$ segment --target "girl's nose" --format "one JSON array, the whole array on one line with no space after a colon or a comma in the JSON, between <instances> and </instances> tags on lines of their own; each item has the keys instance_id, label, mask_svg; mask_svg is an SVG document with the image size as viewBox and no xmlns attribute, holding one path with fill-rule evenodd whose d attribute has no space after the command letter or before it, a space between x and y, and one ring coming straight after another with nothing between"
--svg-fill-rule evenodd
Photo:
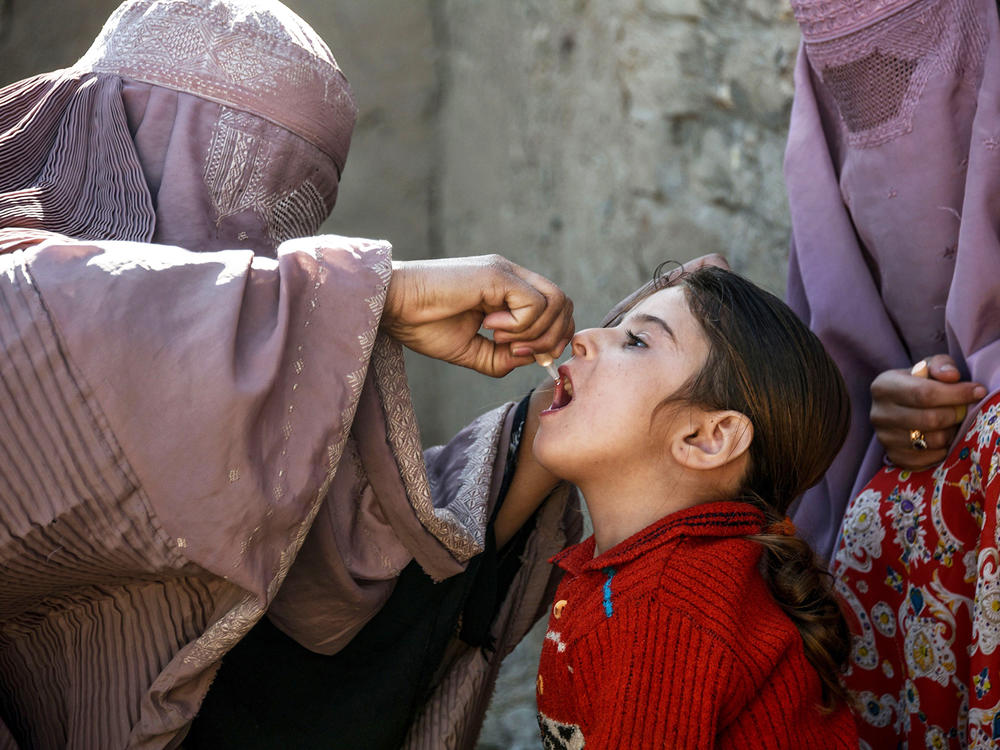
<instances>
[{"instance_id":1,"label":"girl's nose","mask_svg":"<svg viewBox=\"0 0 1000 750\"><path fill-rule=\"evenodd\" d=\"M593 355L597 348L597 341L598 333L601 329L592 329L585 329L576 333L571 340L571 349L573 357L585 358Z\"/></svg>"}]
</instances>

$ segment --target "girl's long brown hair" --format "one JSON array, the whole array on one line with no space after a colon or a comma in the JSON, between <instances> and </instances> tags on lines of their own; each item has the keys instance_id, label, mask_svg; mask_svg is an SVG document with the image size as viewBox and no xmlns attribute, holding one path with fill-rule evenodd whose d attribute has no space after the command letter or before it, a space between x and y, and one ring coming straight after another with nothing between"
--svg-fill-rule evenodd
<instances>
[{"instance_id":1,"label":"girl's long brown hair","mask_svg":"<svg viewBox=\"0 0 1000 750\"><path fill-rule=\"evenodd\" d=\"M824 704L828 707L845 694L840 678L850 652L849 632L825 566L818 561L809 545L799 537L767 532L767 526L780 527L792 502L823 476L844 441L849 425L849 400L842 376L818 339L781 300L735 274L712 266L689 273L657 278L648 292L676 283L683 287L690 310L702 327L711 346L704 369L670 401L682 400L710 410L736 410L749 417L755 431L749 450L749 464L738 498L762 510L767 520L765 532L749 538L765 547L762 571L773 596L800 631L807 658L820 675L824 690Z\"/></svg>"}]
</instances>

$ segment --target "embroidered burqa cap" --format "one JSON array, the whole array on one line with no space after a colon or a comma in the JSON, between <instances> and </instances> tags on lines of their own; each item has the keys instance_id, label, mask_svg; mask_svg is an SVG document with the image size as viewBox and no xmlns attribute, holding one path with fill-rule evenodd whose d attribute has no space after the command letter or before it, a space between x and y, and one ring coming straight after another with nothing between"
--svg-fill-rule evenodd
<instances>
[{"instance_id":1,"label":"embroidered burqa cap","mask_svg":"<svg viewBox=\"0 0 1000 750\"><path fill-rule=\"evenodd\" d=\"M914 0L791 0L792 9L804 39L811 42L822 41L846 35L873 24L909 5L913 4Z\"/></svg>"},{"instance_id":2,"label":"embroidered burqa cap","mask_svg":"<svg viewBox=\"0 0 1000 750\"><path fill-rule=\"evenodd\" d=\"M75 67L79 70L108 73L194 95L268 119L315 145L331 158L341 173L345 163L357 110L348 83L325 42L305 22L285 6L273 0L131 0L122 4L111 16L92 46Z\"/></svg>"},{"instance_id":3,"label":"embroidered burqa cap","mask_svg":"<svg viewBox=\"0 0 1000 750\"><path fill-rule=\"evenodd\" d=\"M154 241L199 250L247 248L270 255L282 240L315 233L334 205L357 111L348 83L324 41L301 19L276 0L128 0L112 14L89 51L73 67L30 78L0 90L0 227L40 229L79 238Z\"/></svg>"}]
</instances>

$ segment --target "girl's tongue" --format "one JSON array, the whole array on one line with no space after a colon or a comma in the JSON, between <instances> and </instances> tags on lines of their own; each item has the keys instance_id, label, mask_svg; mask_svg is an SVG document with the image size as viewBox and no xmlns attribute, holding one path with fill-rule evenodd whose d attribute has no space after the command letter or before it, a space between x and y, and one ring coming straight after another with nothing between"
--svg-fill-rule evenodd
<instances>
[{"instance_id":1,"label":"girl's tongue","mask_svg":"<svg viewBox=\"0 0 1000 750\"><path fill-rule=\"evenodd\" d=\"M571 402L572 398L572 385L568 379L564 376L555 381L555 385L552 403L549 410L556 410L562 408Z\"/></svg>"}]
</instances>

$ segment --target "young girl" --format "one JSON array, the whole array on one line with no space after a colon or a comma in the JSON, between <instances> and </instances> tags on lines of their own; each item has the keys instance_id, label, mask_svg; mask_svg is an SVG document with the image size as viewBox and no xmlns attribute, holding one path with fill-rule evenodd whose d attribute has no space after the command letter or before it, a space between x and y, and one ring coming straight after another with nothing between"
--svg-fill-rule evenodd
<instances>
[{"instance_id":1,"label":"young girl","mask_svg":"<svg viewBox=\"0 0 1000 750\"><path fill-rule=\"evenodd\" d=\"M534 457L544 469L575 484L585 496L595 535L552 558L565 572L550 615L537 681L539 720L545 748L857 748L857 734L838 678L849 649L843 617L808 546L796 537L786 514L790 502L821 477L844 438L849 419L844 382L819 342L782 302L731 272L708 266L669 282L661 278L635 294L608 326L577 333L549 408L541 412L533 444Z\"/></svg>"}]
</instances>

